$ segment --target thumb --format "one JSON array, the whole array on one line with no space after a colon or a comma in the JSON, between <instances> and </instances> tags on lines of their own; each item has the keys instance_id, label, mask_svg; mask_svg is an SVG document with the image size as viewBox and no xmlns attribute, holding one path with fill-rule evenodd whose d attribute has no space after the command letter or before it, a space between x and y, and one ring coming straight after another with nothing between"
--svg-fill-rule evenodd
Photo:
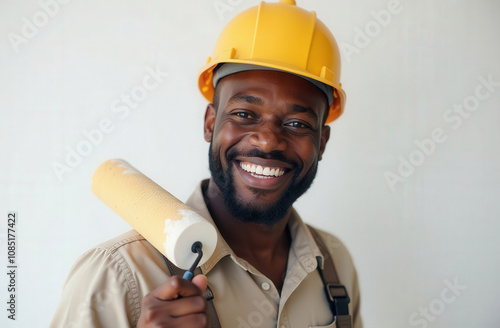
<instances>
[{"instance_id":1,"label":"thumb","mask_svg":"<svg viewBox=\"0 0 500 328\"><path fill-rule=\"evenodd\" d=\"M208 284L208 282L206 276L200 274L200 275L195 276L192 280L193 285L194 283L200 290L202 294L206 289Z\"/></svg>"}]
</instances>

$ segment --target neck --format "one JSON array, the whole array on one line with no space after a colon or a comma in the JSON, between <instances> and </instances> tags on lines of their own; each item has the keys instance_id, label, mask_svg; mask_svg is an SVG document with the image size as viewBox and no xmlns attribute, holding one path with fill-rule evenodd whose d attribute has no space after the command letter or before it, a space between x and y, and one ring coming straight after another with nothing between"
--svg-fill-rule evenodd
<instances>
[{"instance_id":1,"label":"neck","mask_svg":"<svg viewBox=\"0 0 500 328\"><path fill-rule=\"evenodd\" d=\"M280 290L282 285L284 275L286 271L286 267L291 240L290 234L287 227L290 216L290 211L280 220L275 224L271 226L249 222L244 222L239 219L232 216L225 206L223 197L218 187L212 179L204 192L204 198L213 220L222 236L237 256L244 259L273 281L276 287Z\"/></svg>"}]
</instances>

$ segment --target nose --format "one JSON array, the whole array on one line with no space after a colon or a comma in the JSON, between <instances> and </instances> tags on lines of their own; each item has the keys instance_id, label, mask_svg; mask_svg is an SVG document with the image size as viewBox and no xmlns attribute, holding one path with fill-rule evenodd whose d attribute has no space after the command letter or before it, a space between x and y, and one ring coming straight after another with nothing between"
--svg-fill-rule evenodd
<instances>
[{"instance_id":1,"label":"nose","mask_svg":"<svg viewBox=\"0 0 500 328\"><path fill-rule=\"evenodd\" d=\"M263 152L268 153L275 151L283 151L286 149L287 145L286 141L284 140L282 127L277 125L270 122L266 124L261 124L257 126L255 131L251 134L248 140L251 145L260 148Z\"/></svg>"}]
</instances>

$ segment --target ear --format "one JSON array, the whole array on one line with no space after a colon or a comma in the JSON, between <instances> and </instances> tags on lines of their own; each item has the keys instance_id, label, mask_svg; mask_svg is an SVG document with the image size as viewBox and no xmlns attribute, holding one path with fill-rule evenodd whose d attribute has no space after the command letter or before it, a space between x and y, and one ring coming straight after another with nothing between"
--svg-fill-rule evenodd
<instances>
[{"instance_id":1,"label":"ear","mask_svg":"<svg viewBox=\"0 0 500 328\"><path fill-rule=\"evenodd\" d=\"M209 142L212 140L214 124L215 122L216 110L213 104L208 104L205 115L204 124L204 137L207 142Z\"/></svg>"},{"instance_id":2,"label":"ear","mask_svg":"<svg viewBox=\"0 0 500 328\"><path fill-rule=\"evenodd\" d=\"M325 124L322 128L320 143L319 156L319 160L321 160L326 147L326 145L330 137L330 126L326 125Z\"/></svg>"}]
</instances>

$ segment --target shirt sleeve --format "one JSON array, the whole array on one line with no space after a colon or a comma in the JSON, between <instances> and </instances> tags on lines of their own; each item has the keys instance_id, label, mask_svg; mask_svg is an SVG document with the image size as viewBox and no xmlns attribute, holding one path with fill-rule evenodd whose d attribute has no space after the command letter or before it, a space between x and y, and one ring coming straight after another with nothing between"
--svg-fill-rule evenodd
<instances>
[{"instance_id":1,"label":"shirt sleeve","mask_svg":"<svg viewBox=\"0 0 500 328\"><path fill-rule=\"evenodd\" d=\"M141 300L138 294L136 284L129 267L119 252L104 248L94 248L81 256L73 266L65 283L60 301L50 326L52 328L94 327L98 328L113 327L135 327L140 313Z\"/></svg>"}]
</instances>

